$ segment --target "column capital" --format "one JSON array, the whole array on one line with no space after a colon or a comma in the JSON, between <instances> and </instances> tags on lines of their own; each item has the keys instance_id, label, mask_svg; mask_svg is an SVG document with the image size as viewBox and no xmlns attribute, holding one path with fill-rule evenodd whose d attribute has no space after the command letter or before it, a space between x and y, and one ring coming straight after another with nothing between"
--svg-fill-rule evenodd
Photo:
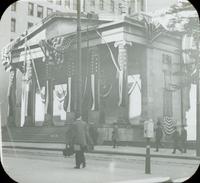
<instances>
[{"instance_id":1,"label":"column capital","mask_svg":"<svg viewBox=\"0 0 200 183\"><path fill-rule=\"evenodd\" d=\"M114 47L115 47L124 46L122 47L128 46L132 46L132 42L131 41L121 40L122 41L117 41L114 43Z\"/></svg>"}]
</instances>

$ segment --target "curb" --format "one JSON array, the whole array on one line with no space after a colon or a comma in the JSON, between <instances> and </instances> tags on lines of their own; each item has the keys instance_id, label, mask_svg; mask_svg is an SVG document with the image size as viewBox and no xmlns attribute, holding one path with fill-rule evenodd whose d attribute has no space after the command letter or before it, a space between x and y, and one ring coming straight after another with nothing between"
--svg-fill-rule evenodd
<instances>
[{"instance_id":1,"label":"curb","mask_svg":"<svg viewBox=\"0 0 200 183\"><path fill-rule=\"evenodd\" d=\"M146 157L146 154L136 153L119 152L104 151L98 150L93 150L95 151L86 152L89 154L101 154L114 155L131 156L135 156ZM32 147L16 146L2 146L2 148L10 148L23 149L36 150L53 151L63 151L63 148L48 148ZM158 158L169 158L174 159L195 160L200 160L200 157L195 157L183 156L179 156L163 155L158 155L152 154L151 157Z\"/></svg>"}]
</instances>

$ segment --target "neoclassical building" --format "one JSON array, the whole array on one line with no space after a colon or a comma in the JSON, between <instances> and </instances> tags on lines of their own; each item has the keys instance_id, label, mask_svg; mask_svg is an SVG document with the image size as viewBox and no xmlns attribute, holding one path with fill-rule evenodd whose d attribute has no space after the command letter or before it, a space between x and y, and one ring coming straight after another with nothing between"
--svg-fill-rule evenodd
<instances>
[{"instance_id":1,"label":"neoclassical building","mask_svg":"<svg viewBox=\"0 0 200 183\"><path fill-rule=\"evenodd\" d=\"M134 17L128 17L124 16L117 21L111 21L94 18L81 17L81 31L82 67L82 108L83 118L89 122L95 123L103 128L107 125L117 123L123 128L128 131L129 137L125 137L125 130L123 137L126 140L134 140L137 129L143 124L144 120L152 118L155 123L159 118L169 117L175 121L177 126L185 123L186 112L189 108L189 86L179 87L183 81L179 74L182 68L182 36L179 34L167 32L161 25L153 23L151 17L143 14L136 14ZM25 126L29 127L40 126L61 126L66 125L72 122L78 105L77 96L77 76L78 72L77 57L77 47L76 14L55 13L42 21L42 23L25 32L25 33L3 49L4 55L3 65L10 70L10 81L8 91L8 102L9 106L7 124L11 126Z\"/></svg>"}]
</instances>

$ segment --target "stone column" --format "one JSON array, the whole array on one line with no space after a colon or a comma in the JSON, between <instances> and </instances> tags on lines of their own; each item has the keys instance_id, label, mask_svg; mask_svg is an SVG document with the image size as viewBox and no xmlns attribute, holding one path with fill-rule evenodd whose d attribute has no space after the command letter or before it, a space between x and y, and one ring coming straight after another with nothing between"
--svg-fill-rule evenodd
<instances>
[{"instance_id":1,"label":"stone column","mask_svg":"<svg viewBox=\"0 0 200 183\"><path fill-rule=\"evenodd\" d=\"M25 121L24 126L34 126L35 122L34 120L35 114L35 82L33 79L33 71L31 59L29 58L27 61L26 66L25 81L26 87L23 89L27 90L24 92L27 92L25 102L27 106L25 114Z\"/></svg>"},{"instance_id":2,"label":"stone column","mask_svg":"<svg viewBox=\"0 0 200 183\"><path fill-rule=\"evenodd\" d=\"M45 95L45 113L44 126L49 126L53 125L53 89L54 87L52 75L53 73L53 68L54 66L52 62L47 61L46 64L46 78Z\"/></svg>"},{"instance_id":3,"label":"stone column","mask_svg":"<svg viewBox=\"0 0 200 183\"><path fill-rule=\"evenodd\" d=\"M9 126L16 126L15 120L16 108L16 69L14 68L13 67L10 71L9 79L8 96L8 107L7 124Z\"/></svg>"},{"instance_id":4,"label":"stone column","mask_svg":"<svg viewBox=\"0 0 200 183\"><path fill-rule=\"evenodd\" d=\"M120 71L118 73L118 86L119 100L118 104L119 108L117 121L120 123L125 123L129 122L129 118L128 116L129 112L129 108L128 91L128 82L127 77L128 71L127 73L128 55L128 45L132 46L132 43L124 40L123 41L115 42L115 47L118 47L118 62Z\"/></svg>"}]
</instances>

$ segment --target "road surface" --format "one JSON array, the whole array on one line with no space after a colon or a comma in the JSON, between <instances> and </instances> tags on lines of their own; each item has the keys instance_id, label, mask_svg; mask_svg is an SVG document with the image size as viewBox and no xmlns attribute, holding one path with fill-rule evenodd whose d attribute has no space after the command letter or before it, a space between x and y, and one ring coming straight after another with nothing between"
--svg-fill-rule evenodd
<instances>
[{"instance_id":1,"label":"road surface","mask_svg":"<svg viewBox=\"0 0 200 183\"><path fill-rule=\"evenodd\" d=\"M20 183L89 183L113 183L121 181L132 180L136 180L145 178L158 177L169 177L175 179L185 177L191 177L196 171L199 164L199 160L189 160L153 158L151 160L151 173L152 174L148 175L144 173L145 162L143 157L114 156L110 155L87 154L87 167L84 169L73 169L74 165L74 156L67 158L62 157L61 153L56 152L33 150L19 150L3 149L2 158L2 163L5 170L10 177L16 181Z\"/></svg>"}]
</instances>

